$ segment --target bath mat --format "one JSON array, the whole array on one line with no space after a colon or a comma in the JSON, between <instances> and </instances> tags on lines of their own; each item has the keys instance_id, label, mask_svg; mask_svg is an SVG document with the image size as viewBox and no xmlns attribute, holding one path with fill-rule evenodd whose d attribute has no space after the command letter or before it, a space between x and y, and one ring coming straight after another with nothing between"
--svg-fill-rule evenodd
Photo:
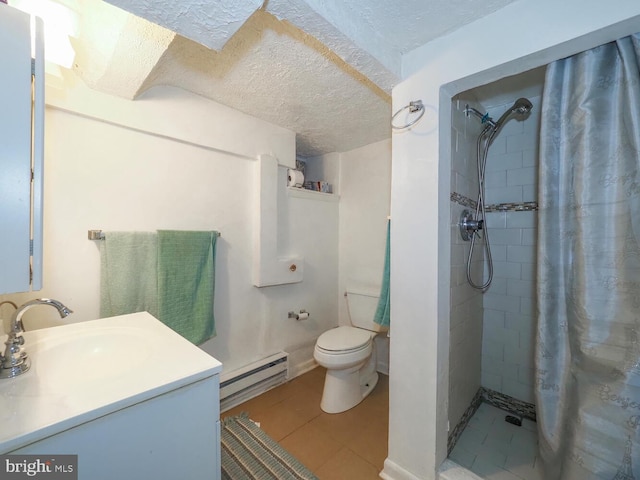
<instances>
[{"instance_id":1,"label":"bath mat","mask_svg":"<svg viewBox=\"0 0 640 480\"><path fill-rule=\"evenodd\" d=\"M222 421L221 442L222 480L319 480L309 470L271 438L243 413L237 416L227 417Z\"/></svg>"}]
</instances>

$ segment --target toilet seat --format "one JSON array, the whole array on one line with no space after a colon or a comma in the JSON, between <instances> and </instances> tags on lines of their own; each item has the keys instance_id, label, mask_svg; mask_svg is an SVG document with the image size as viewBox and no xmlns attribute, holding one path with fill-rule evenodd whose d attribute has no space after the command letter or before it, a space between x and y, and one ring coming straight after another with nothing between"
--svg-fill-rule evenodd
<instances>
[{"instance_id":1,"label":"toilet seat","mask_svg":"<svg viewBox=\"0 0 640 480\"><path fill-rule=\"evenodd\" d=\"M372 332L349 326L341 326L323 333L318 339L315 347L327 354L339 354L352 353L369 348L372 337Z\"/></svg>"}]
</instances>

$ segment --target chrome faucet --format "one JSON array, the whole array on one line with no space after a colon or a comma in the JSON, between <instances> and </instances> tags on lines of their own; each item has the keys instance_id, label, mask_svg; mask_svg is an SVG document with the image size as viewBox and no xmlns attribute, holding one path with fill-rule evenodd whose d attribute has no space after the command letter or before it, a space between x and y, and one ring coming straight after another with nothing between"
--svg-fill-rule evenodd
<instances>
[{"instance_id":1,"label":"chrome faucet","mask_svg":"<svg viewBox=\"0 0 640 480\"><path fill-rule=\"evenodd\" d=\"M21 334L25 331L22 320L23 314L29 309L38 305L49 305L56 308L61 318L65 317L74 312L57 300L43 298L30 301L20 306L13 314L11 320L11 330L5 343L6 346L4 355L0 355L0 378L11 378L19 375L27 371L30 367L30 360L26 352L22 347L24 343L24 338Z\"/></svg>"}]
</instances>

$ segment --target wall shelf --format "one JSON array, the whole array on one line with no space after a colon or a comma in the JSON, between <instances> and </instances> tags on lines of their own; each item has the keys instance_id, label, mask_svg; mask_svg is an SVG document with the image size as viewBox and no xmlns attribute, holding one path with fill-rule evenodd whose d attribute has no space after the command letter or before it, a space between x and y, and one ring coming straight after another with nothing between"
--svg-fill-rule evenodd
<instances>
[{"instance_id":1,"label":"wall shelf","mask_svg":"<svg viewBox=\"0 0 640 480\"><path fill-rule=\"evenodd\" d=\"M287 187L287 193L289 197L308 199L309 200L314 200L330 202L338 202L340 197L336 194L320 192L294 187Z\"/></svg>"}]
</instances>

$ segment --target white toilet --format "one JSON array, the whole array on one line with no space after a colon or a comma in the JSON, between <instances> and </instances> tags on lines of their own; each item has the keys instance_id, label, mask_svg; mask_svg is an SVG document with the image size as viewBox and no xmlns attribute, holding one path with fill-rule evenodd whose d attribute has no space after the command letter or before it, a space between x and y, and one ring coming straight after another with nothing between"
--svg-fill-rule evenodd
<instances>
[{"instance_id":1,"label":"white toilet","mask_svg":"<svg viewBox=\"0 0 640 480\"><path fill-rule=\"evenodd\" d=\"M387 329L373 322L373 317L378 301L377 297L348 292L345 295L352 326L340 326L323 333L317 340L314 351L314 357L316 362L327 369L321 405L323 411L329 413L340 413L355 407L373 390L378 380L378 374L376 370L376 355L374 338L378 333Z\"/></svg>"}]
</instances>

